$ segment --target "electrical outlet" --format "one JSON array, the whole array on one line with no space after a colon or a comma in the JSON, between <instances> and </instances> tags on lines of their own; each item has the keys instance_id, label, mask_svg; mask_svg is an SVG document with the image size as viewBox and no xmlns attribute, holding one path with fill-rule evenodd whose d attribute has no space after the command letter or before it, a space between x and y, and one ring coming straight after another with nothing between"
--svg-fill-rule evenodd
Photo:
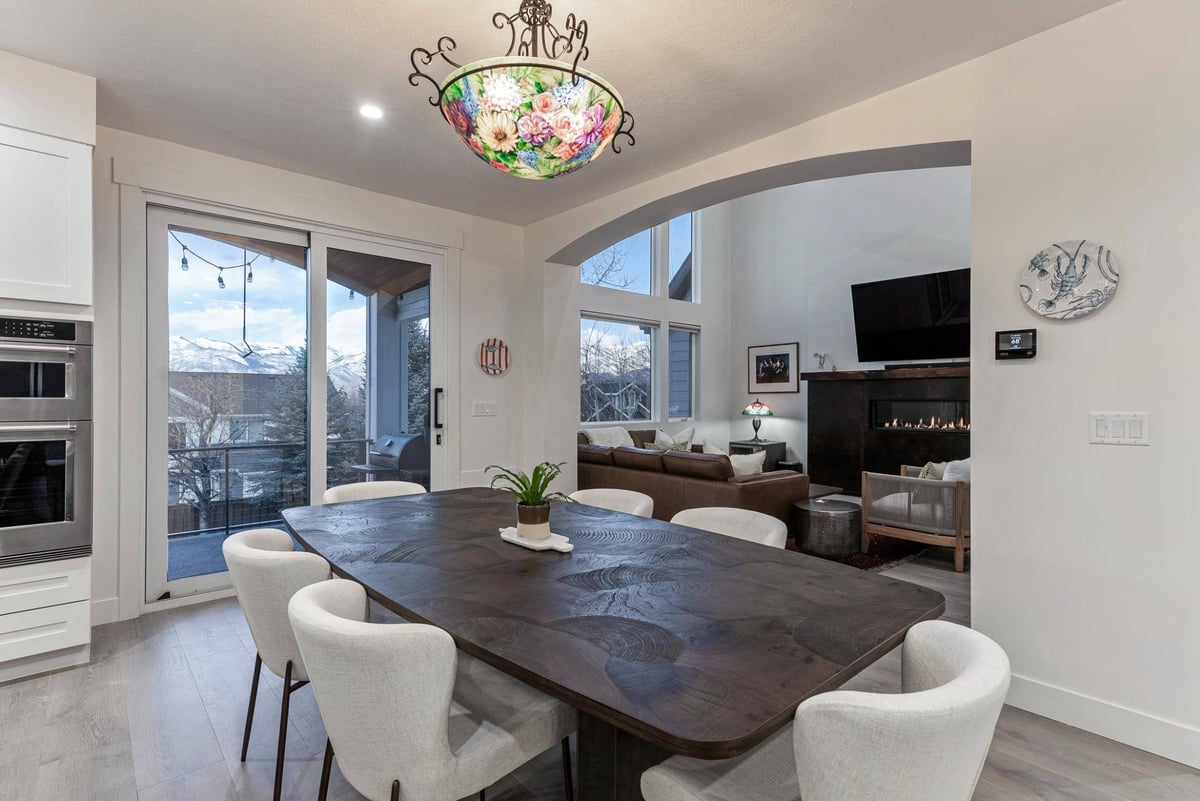
<instances>
[{"instance_id":1,"label":"electrical outlet","mask_svg":"<svg viewBox=\"0 0 1200 801\"><path fill-rule=\"evenodd\" d=\"M472 417L495 417L497 414L496 403L492 401L474 401L472 405Z\"/></svg>"},{"instance_id":2,"label":"electrical outlet","mask_svg":"<svg viewBox=\"0 0 1200 801\"><path fill-rule=\"evenodd\" d=\"M1150 442L1150 423L1149 412L1091 412L1089 418L1090 427L1089 441L1094 444L1131 445L1149 446Z\"/></svg>"}]
</instances>

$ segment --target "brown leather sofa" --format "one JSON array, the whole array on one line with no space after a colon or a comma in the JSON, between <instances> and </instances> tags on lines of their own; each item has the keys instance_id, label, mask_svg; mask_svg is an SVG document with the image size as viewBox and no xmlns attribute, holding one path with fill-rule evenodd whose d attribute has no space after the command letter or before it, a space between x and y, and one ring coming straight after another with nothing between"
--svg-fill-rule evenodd
<instances>
[{"instance_id":1,"label":"brown leather sofa","mask_svg":"<svg viewBox=\"0 0 1200 801\"><path fill-rule=\"evenodd\" d=\"M699 446L693 446L692 452L660 451L624 446L613 448L591 445L581 431L578 440L578 485L580 489L601 488L627 489L644 493L654 498L654 518L668 520L683 509L710 506L726 506L760 511L790 524L793 503L808 497L809 477L805 474L783 470L747 476L735 476L729 457L722 455L704 454ZM655 431L629 431L636 445L641 445L654 436Z\"/></svg>"}]
</instances>

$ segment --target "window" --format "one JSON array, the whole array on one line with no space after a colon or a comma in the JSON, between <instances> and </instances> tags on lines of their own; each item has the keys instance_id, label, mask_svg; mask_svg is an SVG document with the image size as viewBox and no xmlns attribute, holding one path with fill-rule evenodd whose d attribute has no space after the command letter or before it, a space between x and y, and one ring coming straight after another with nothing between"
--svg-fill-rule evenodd
<instances>
[{"instance_id":1,"label":"window","mask_svg":"<svg viewBox=\"0 0 1200 801\"><path fill-rule=\"evenodd\" d=\"M580 370L581 418L582 424L695 419L698 405L697 356L702 316L698 279L698 253L694 253L702 218L699 213L682 215L630 237L586 260L580 267Z\"/></svg>"},{"instance_id":2,"label":"window","mask_svg":"<svg viewBox=\"0 0 1200 801\"><path fill-rule=\"evenodd\" d=\"M637 323L606 320L583 316L580 322L581 421L586 423L643 420L653 419L654 326Z\"/></svg>"},{"instance_id":3,"label":"window","mask_svg":"<svg viewBox=\"0 0 1200 801\"><path fill-rule=\"evenodd\" d=\"M693 329L670 328L668 337L668 419L682 419L694 417L695 371L695 357L697 334Z\"/></svg>"},{"instance_id":4,"label":"window","mask_svg":"<svg viewBox=\"0 0 1200 801\"><path fill-rule=\"evenodd\" d=\"M692 215L688 214L671 220L668 224L668 295L672 300L693 301L693 252Z\"/></svg>"},{"instance_id":5,"label":"window","mask_svg":"<svg viewBox=\"0 0 1200 801\"><path fill-rule=\"evenodd\" d=\"M581 266L581 283L618 289L643 294L652 294L652 283L653 241L652 230L646 230L632 236L608 248L585 261Z\"/></svg>"}]
</instances>

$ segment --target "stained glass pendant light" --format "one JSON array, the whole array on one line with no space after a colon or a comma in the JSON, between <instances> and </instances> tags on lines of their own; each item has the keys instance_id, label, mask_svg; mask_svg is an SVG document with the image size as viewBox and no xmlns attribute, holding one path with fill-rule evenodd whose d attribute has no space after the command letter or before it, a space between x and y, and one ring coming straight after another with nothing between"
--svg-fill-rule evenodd
<instances>
[{"instance_id":1,"label":"stained glass pendant light","mask_svg":"<svg viewBox=\"0 0 1200 801\"><path fill-rule=\"evenodd\" d=\"M596 159L610 144L614 153L621 152L617 139L623 136L633 145L633 115L625 109L620 94L604 79L578 66L588 55L588 23L570 13L561 31L551 20L552 8L546 0L522 0L518 11L510 16L498 11L493 17L493 27L510 32L510 44L506 55L461 65L449 58L457 43L449 36L440 37L435 50L420 48L412 50L410 84L417 87L419 78L431 83L438 93L429 98L464 143L477 156L499 170L521 178L548 179L572 172ZM422 70L440 58L454 70L440 82Z\"/></svg>"}]
</instances>

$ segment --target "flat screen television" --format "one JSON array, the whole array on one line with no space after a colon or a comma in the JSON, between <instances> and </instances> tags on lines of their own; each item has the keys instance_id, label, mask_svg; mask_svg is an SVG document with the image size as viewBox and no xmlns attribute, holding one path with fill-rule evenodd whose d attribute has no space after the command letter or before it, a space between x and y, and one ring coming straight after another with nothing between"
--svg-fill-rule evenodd
<instances>
[{"instance_id":1,"label":"flat screen television","mask_svg":"<svg viewBox=\"0 0 1200 801\"><path fill-rule=\"evenodd\" d=\"M970 354L970 268L856 284L851 287L858 356L859 362L899 361L968 358Z\"/></svg>"}]
</instances>

